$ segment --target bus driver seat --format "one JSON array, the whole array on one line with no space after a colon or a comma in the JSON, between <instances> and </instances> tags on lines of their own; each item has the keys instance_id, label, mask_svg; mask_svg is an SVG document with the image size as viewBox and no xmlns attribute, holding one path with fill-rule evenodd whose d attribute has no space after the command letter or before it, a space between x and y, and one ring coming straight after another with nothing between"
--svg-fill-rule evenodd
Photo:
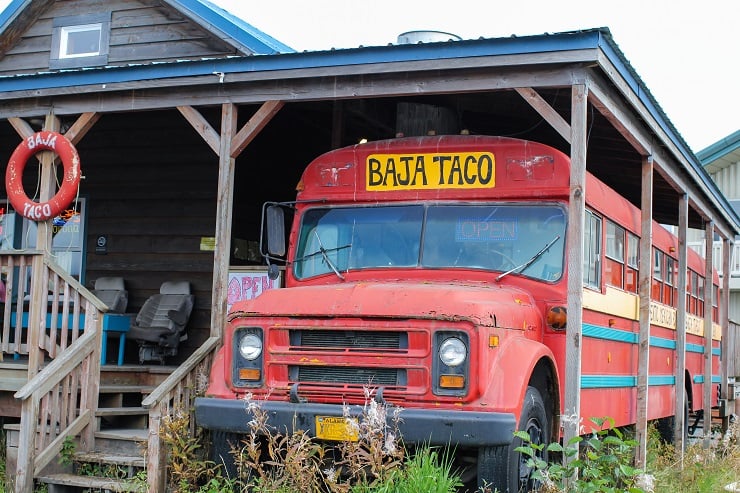
<instances>
[{"instance_id":1,"label":"bus driver seat","mask_svg":"<svg viewBox=\"0 0 740 493\"><path fill-rule=\"evenodd\" d=\"M167 356L173 356L177 354L179 343L188 338L185 331L194 303L194 295L191 294L190 283L186 281L172 282L168 281L161 284L159 293L148 298L137 315L135 321L130 328L129 337L137 342L139 346L139 360L141 364L150 360L159 360L163 365Z\"/></svg>"}]
</instances>

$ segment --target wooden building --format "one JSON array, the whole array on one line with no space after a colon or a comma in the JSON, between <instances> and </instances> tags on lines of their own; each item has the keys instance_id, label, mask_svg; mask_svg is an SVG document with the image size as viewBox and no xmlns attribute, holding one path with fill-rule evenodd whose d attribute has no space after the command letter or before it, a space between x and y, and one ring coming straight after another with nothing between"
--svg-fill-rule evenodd
<instances>
[{"instance_id":1,"label":"wooden building","mask_svg":"<svg viewBox=\"0 0 740 493\"><path fill-rule=\"evenodd\" d=\"M50 280L28 285L29 326L41 328L14 333L12 307L6 304L2 336L0 406L12 439L16 491L29 492L67 436L79 437L79 450L98 450L106 438L100 428L128 398L124 389L110 390L114 383L138 384L147 396L127 413L143 415L137 422L148 439L147 467L151 491L163 491L162 452L157 432L163 415L190 403L218 345L227 308L229 273L264 267L256 249L263 201L292 199L303 167L321 152L360 141L436 132L505 135L541 141L571 155L576 170L586 168L662 223L702 229L729 242L738 234L738 218L623 55L606 28L534 36L418 43L299 53L204 0L13 0L0 18L0 171L22 140L43 129L60 132L77 146L84 178L79 187L80 244L54 244L51 233L32 226L16 227L14 240L2 246L0 265L9 270L26 265L36 279ZM127 313L136 313L165 280L189 281L196 301L187 329L188 338L164 368L138 365L135 343L126 342L123 366L116 365L116 338L100 356L106 306L90 292L98 278L124 277L129 297ZM59 343L49 337L46 296L66 295L68 313L85 313L84 330ZM23 177L27 194L44 200L53 194L53 157L41 154L39 167L29 162ZM65 395L85 394L76 405L64 406L56 384L67 385ZM582 265L571 263L569 277L580 283Z\"/></svg>"}]
</instances>

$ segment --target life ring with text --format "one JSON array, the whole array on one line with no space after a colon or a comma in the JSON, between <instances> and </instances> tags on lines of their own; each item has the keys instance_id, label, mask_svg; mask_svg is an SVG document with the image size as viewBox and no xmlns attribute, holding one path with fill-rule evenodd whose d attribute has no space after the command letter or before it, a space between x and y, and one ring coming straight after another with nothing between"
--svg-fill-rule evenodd
<instances>
[{"instance_id":1,"label":"life ring with text","mask_svg":"<svg viewBox=\"0 0 740 493\"><path fill-rule=\"evenodd\" d=\"M79 156L73 144L65 137L57 132L41 131L28 137L15 149L10 158L6 171L6 177L5 181L8 198L14 209L23 216L34 221L43 221L57 216L73 201L77 193L81 175ZM23 187L22 178L23 172L29 159L36 154L44 150L51 151L59 155L63 165L63 177L58 192L46 202L35 202L28 197Z\"/></svg>"}]
</instances>

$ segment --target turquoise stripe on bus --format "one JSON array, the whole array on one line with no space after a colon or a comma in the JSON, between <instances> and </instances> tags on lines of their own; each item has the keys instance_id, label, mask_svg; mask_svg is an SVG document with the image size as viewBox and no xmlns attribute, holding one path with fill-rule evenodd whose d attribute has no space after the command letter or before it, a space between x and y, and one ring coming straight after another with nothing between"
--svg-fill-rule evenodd
<instances>
[{"instance_id":1,"label":"turquoise stripe on bus","mask_svg":"<svg viewBox=\"0 0 740 493\"><path fill-rule=\"evenodd\" d=\"M637 386L637 377L626 375L582 375L581 380L581 389L607 388L629 388ZM652 386L675 385L675 377L670 375L656 375L648 377L648 385Z\"/></svg>"},{"instance_id":2,"label":"turquoise stripe on bus","mask_svg":"<svg viewBox=\"0 0 740 493\"><path fill-rule=\"evenodd\" d=\"M696 344L688 343L686 345L686 352L700 353L704 353L704 347L700 345Z\"/></svg>"},{"instance_id":3,"label":"turquoise stripe on bus","mask_svg":"<svg viewBox=\"0 0 740 493\"><path fill-rule=\"evenodd\" d=\"M638 341L638 334L622 330L609 328L591 324L582 324L582 334L583 336L620 342L624 342L636 344Z\"/></svg>"},{"instance_id":4,"label":"turquoise stripe on bus","mask_svg":"<svg viewBox=\"0 0 740 493\"><path fill-rule=\"evenodd\" d=\"M651 336L650 339L650 346L675 350L676 348L676 342L669 339Z\"/></svg>"},{"instance_id":5,"label":"turquoise stripe on bus","mask_svg":"<svg viewBox=\"0 0 740 493\"><path fill-rule=\"evenodd\" d=\"M582 324L582 336L627 343L637 344L639 339L639 334L622 330L609 328L592 324ZM654 347L666 348L675 350L676 346L676 342L669 339L652 336L650 338L650 345Z\"/></svg>"}]
</instances>

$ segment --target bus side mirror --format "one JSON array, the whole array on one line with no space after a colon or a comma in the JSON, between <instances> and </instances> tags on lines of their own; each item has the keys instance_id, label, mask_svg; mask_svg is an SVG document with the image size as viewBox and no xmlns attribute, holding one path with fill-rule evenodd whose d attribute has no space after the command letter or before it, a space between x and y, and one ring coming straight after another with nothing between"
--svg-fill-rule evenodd
<instances>
[{"instance_id":1,"label":"bus side mirror","mask_svg":"<svg viewBox=\"0 0 740 493\"><path fill-rule=\"evenodd\" d=\"M283 209L279 206L275 205L267 206L266 213L266 218L267 250L269 254L282 257L286 254L285 239L285 221Z\"/></svg>"},{"instance_id":2,"label":"bus side mirror","mask_svg":"<svg viewBox=\"0 0 740 493\"><path fill-rule=\"evenodd\" d=\"M269 263L267 272L269 280L277 280L280 275L280 268L275 264L270 264Z\"/></svg>"}]
</instances>

